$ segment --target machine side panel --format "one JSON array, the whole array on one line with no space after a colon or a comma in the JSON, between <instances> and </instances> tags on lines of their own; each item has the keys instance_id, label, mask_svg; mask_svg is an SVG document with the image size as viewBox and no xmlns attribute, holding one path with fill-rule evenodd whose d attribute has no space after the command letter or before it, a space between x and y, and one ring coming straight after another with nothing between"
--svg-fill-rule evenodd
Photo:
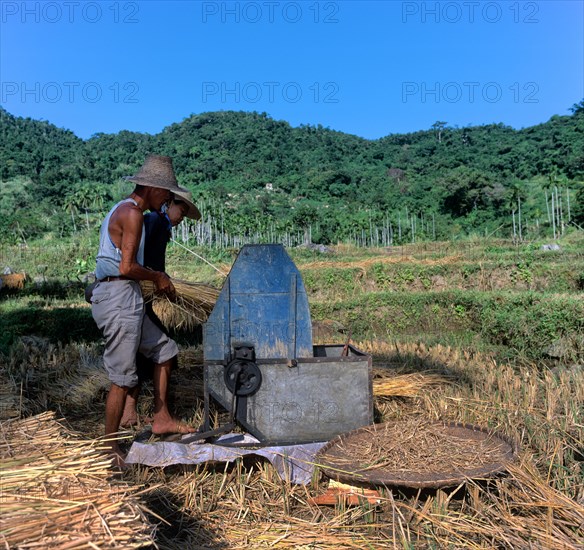
<instances>
[{"instance_id":1,"label":"machine side panel","mask_svg":"<svg viewBox=\"0 0 584 550\"><path fill-rule=\"evenodd\" d=\"M291 369L281 364L259 364L263 380L261 387L254 395L247 397L247 418L239 420L246 429L264 443L308 442L329 440L336 435L373 423L370 390L371 363L367 356L350 361L330 361L323 363L304 361ZM220 365L205 365L211 395L227 410L231 410L232 396L223 381L224 367Z\"/></svg>"}]
</instances>

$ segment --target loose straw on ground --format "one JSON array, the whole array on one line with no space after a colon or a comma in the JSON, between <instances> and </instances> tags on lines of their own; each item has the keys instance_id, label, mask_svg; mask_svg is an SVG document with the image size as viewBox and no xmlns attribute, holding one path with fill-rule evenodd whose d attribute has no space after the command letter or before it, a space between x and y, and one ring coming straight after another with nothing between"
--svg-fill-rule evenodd
<instances>
[{"instance_id":1,"label":"loose straw on ground","mask_svg":"<svg viewBox=\"0 0 584 550\"><path fill-rule=\"evenodd\" d=\"M92 410L97 402L102 400L110 385L106 372L103 366L102 352L98 344L55 344L40 338L21 337L12 347L9 365L0 371L0 379L13 388L12 401L18 404L18 410L3 409L0 413L0 419L23 415L36 414L48 408L55 408L59 410L73 410L77 413L84 413Z\"/></svg>"},{"instance_id":2,"label":"loose straw on ground","mask_svg":"<svg viewBox=\"0 0 584 550\"><path fill-rule=\"evenodd\" d=\"M82 441L56 421L53 411L21 420L10 420L0 423L0 545L7 548L31 549L36 548L52 549L109 548L138 548L153 545L155 529L146 518L146 510L136 497L140 487L114 481L112 477L111 462L95 440Z\"/></svg>"},{"instance_id":3,"label":"loose straw on ground","mask_svg":"<svg viewBox=\"0 0 584 550\"><path fill-rule=\"evenodd\" d=\"M376 398L405 397L414 397L419 395L422 391L445 384L450 383L449 379L442 375L434 373L416 373L399 375L389 374L383 369L374 369L373 393Z\"/></svg>"}]
</instances>

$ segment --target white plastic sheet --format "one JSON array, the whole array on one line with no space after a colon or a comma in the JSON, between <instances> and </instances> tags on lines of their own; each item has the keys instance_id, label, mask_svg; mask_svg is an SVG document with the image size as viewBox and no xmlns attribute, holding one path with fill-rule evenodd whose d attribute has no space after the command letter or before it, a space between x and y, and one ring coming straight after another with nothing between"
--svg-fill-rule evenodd
<instances>
[{"instance_id":1,"label":"white plastic sheet","mask_svg":"<svg viewBox=\"0 0 584 550\"><path fill-rule=\"evenodd\" d=\"M253 455L265 457L271 462L283 480L296 484L306 485L311 481L314 469L314 458L316 454L327 442L321 442L305 444L251 448L246 448L245 445L251 446L259 444L259 440L248 434L238 434L232 433L221 436L214 444L199 442L194 442L186 444L178 442L162 442L148 443L134 442L126 458L127 463L142 464L161 467L177 464L198 464L206 462L230 462L247 455Z\"/></svg>"}]
</instances>

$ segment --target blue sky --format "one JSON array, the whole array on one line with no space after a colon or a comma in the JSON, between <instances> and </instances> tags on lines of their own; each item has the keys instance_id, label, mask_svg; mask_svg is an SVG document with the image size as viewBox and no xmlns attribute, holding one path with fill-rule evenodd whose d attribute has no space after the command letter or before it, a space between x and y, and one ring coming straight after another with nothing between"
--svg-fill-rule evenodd
<instances>
[{"instance_id":1,"label":"blue sky","mask_svg":"<svg viewBox=\"0 0 584 550\"><path fill-rule=\"evenodd\" d=\"M519 128L544 122L555 114L566 115L570 106L584 98L584 1L378 1L218 2L172 1L0 1L0 104L12 114L50 121L85 138L99 132L111 133L126 130L156 133L194 113L223 110L264 111L276 119L298 124L318 124L371 139L386 135L428 129L437 119L455 127L499 122Z\"/></svg>"}]
</instances>

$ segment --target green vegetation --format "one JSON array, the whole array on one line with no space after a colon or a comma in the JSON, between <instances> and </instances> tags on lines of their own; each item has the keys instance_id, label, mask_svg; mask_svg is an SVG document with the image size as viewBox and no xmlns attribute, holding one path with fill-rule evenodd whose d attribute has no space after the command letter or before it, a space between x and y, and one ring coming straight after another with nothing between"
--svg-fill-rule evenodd
<instances>
[{"instance_id":1,"label":"green vegetation","mask_svg":"<svg viewBox=\"0 0 584 550\"><path fill-rule=\"evenodd\" d=\"M205 216L200 241L217 242L234 237L273 241L283 239L329 243L341 240L376 245L458 238L467 234L513 236L519 240L539 236L553 237L576 225L584 226L584 101L568 116L555 116L543 124L517 131L502 124L460 128L443 127L439 136L435 129L368 140L318 126L291 127L287 122L273 120L266 113L222 112L196 114L153 135L124 131L114 134L98 134L86 141L47 122L16 117L0 108L0 178L2 183L0 241L14 243L33 240L49 233L61 238L98 225L108 207L131 189L120 178L135 172L150 152L172 155L179 183L192 190Z\"/></svg>"},{"instance_id":2,"label":"green vegetation","mask_svg":"<svg viewBox=\"0 0 584 550\"><path fill-rule=\"evenodd\" d=\"M449 345L463 342L461 346L504 351L507 358L512 355L535 359L544 359L550 347L557 341L570 342L563 352L563 360L576 361L584 356L584 307L582 296L572 297L548 294L501 292L449 291L445 292L400 292L365 294L357 298L329 303L313 304L312 313L314 319L334 319L350 329L353 338L357 340L376 340L389 341L409 339Z\"/></svg>"},{"instance_id":3,"label":"green vegetation","mask_svg":"<svg viewBox=\"0 0 584 550\"><path fill-rule=\"evenodd\" d=\"M501 358L521 357L533 360L570 363L581 360L584 355L584 305L582 284L584 269L584 242L582 232L560 241L560 251L543 251L535 244L522 246L502 241L421 244L386 250L340 246L327 254L301 248L288 250L303 275L314 322L331 321L345 330L344 334L328 335L338 341L344 341L350 331L352 340L421 341L494 352ZM84 273L94 267L95 234L85 232L82 239L26 248L16 246L0 248L0 263L10 261L11 268L29 273L37 281L28 283L24 292L0 290L0 353L8 353L10 345L22 335L44 336L53 341L96 340L100 337L82 297ZM226 274L237 253L235 249L197 248L196 252L212 264L205 263L181 247L170 245L167 264L172 277L221 286L224 279L213 266ZM183 341L193 343L200 335L181 335Z\"/></svg>"}]
</instances>

